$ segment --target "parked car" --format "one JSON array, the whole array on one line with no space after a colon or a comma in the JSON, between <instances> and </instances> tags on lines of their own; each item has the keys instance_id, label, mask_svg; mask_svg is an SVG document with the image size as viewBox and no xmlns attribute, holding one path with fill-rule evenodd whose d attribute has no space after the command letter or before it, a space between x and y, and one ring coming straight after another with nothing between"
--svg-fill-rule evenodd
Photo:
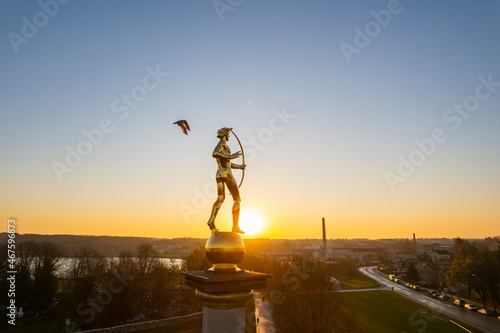
<instances>
[{"instance_id":1,"label":"parked car","mask_svg":"<svg viewBox=\"0 0 500 333\"><path fill-rule=\"evenodd\" d=\"M448 297L442 294L440 295L438 295L438 299L445 300L449 299L448 298Z\"/></svg>"},{"instance_id":2,"label":"parked car","mask_svg":"<svg viewBox=\"0 0 500 333\"><path fill-rule=\"evenodd\" d=\"M454 301L454 305L461 307L464 307L465 303L465 301L463 300L455 299Z\"/></svg>"},{"instance_id":3,"label":"parked car","mask_svg":"<svg viewBox=\"0 0 500 333\"><path fill-rule=\"evenodd\" d=\"M484 309L480 309L478 312L487 316L493 316L494 314L494 312L490 310L486 309L482 308Z\"/></svg>"},{"instance_id":4,"label":"parked car","mask_svg":"<svg viewBox=\"0 0 500 333\"><path fill-rule=\"evenodd\" d=\"M478 307L472 304L465 304L464 308L465 308L472 311L478 311Z\"/></svg>"}]
</instances>

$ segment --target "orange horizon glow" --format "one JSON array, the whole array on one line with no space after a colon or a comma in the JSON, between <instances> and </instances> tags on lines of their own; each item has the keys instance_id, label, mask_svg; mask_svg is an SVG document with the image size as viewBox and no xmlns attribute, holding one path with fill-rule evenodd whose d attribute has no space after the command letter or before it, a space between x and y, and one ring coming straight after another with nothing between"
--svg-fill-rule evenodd
<instances>
[{"instance_id":1,"label":"orange horizon glow","mask_svg":"<svg viewBox=\"0 0 500 333\"><path fill-rule=\"evenodd\" d=\"M282 177L282 181L278 183L264 175L258 179L259 171L256 166L253 173L248 173L242 190L241 218L252 211L258 211L265 219L265 230L249 232L243 238L304 239L318 239L322 237L321 218L325 216L327 239L343 238L354 239L411 238L414 232L420 238L482 238L500 235L500 221L496 207L495 187L484 188L481 197L468 196L459 191L432 190L434 184L414 183L410 191L392 194L385 189L363 191L363 184L338 182L338 187L328 187L312 190L292 173ZM126 236L131 237L175 238L189 237L208 238L210 233L206 224L214 197L209 195L200 199L197 205L191 204L194 197L191 188L203 188L199 185L161 184L144 193L129 190L138 185L130 185L121 179L111 182L102 176L96 174L96 187L86 187L85 180L74 174L75 179L62 184L46 184L41 180L36 185L43 189L43 194L25 192L20 188L15 188L0 198L2 202L10 200L9 212L17 213L17 233ZM232 223L232 198L228 194L215 223L221 231L230 230ZM190 205L190 215L185 219L179 212L180 203ZM213 178L202 174L198 183L214 184ZM274 184L269 192L262 192L262 184ZM304 200L302 193L309 193L313 195ZM3 216L6 220L12 216Z\"/></svg>"},{"instance_id":2,"label":"orange horizon glow","mask_svg":"<svg viewBox=\"0 0 500 333\"><path fill-rule=\"evenodd\" d=\"M94 219L85 217L75 218L62 223L54 223L55 219L51 218L49 222L43 224L43 218L36 218L37 223L30 223L31 217L23 214L16 217L17 227L17 232L21 234L62 235L62 234L73 235L163 238L208 238L210 233L204 221L188 224L188 229L184 223L170 223L158 221L144 217L142 219L133 217L117 219ZM418 238L452 238L481 239L500 235L497 224L493 219L489 222L487 230L478 230L470 227L465 218L455 220L456 226L452 231L446 224L440 225L439 221L425 224L421 223L417 228L415 219L409 219L402 223L395 220L387 220L383 221L374 219L369 222L363 220L334 218L326 217L326 233L328 239L368 239L411 238L414 232ZM241 236L245 238L296 239L321 239L321 216L300 220L300 216L295 219L291 217L279 219L268 216L264 231L253 233L247 228L247 234ZM217 223L221 231L230 230L231 223L229 219L222 219Z\"/></svg>"}]
</instances>

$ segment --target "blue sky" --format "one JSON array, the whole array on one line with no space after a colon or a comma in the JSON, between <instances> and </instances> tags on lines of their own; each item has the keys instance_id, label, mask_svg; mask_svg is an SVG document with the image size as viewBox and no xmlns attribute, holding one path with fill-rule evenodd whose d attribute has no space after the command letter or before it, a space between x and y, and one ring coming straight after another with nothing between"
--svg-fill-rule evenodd
<instances>
[{"instance_id":1,"label":"blue sky","mask_svg":"<svg viewBox=\"0 0 500 333\"><path fill-rule=\"evenodd\" d=\"M500 200L500 88L496 88L455 131L443 118L446 111L475 93L481 77L500 83L499 1L369 1L242 1L220 17L211 1L69 1L66 5L53 1L4 1L0 2L0 51L2 55L0 83L0 152L2 157L0 191L2 217L17 216L21 232L137 235L165 237L203 236L213 197L195 198L197 191L211 185L215 164L210 155L217 141L215 131L224 125L233 127L251 156L242 189L242 212L247 206L260 211L268 218L269 237L317 237L320 231L303 226L324 216L336 226L329 237L410 237L412 231L423 236L478 237L500 235L500 209L494 204ZM406 158L417 149L414 141L429 138L434 128L442 128L447 137L406 180L389 187L385 173L397 173L400 155ZM64 164L68 146L74 149L86 138L81 131L97 128L103 119L111 120L113 127L71 173L64 173L60 182L53 167L54 162ZM149 73L147 68L168 73L122 120L111 104L134 91ZM372 12L388 11L388 5L398 9L384 28L381 24L367 46L347 60L340 46L343 42L355 46L356 26L362 31L375 20ZM59 10L26 42L13 47L8 33L23 37L24 16L32 25L35 18L43 19L41 2ZM293 115L280 131L266 137L277 110ZM193 129L187 138L171 123L185 118ZM229 195L221 213L221 224L227 223L232 199ZM256 149L248 138L266 138ZM471 220L479 227L471 231ZM232 140L233 151L239 146Z\"/></svg>"}]
</instances>

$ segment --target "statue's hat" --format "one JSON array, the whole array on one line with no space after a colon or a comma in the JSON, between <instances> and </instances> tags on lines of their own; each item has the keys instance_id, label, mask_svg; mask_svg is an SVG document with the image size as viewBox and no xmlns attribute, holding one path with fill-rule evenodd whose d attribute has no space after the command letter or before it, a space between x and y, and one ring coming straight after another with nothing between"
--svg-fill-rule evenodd
<instances>
[{"instance_id":1,"label":"statue's hat","mask_svg":"<svg viewBox=\"0 0 500 333\"><path fill-rule=\"evenodd\" d=\"M226 135L231 131L232 131L232 128L224 127L220 129L217 132L217 137L220 138Z\"/></svg>"}]
</instances>

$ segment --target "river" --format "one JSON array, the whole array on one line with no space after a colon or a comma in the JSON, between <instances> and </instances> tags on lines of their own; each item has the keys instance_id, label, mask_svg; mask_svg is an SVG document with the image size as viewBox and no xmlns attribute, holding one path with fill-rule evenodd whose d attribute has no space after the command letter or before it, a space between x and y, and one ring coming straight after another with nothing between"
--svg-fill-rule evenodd
<instances>
[{"instance_id":1,"label":"river","mask_svg":"<svg viewBox=\"0 0 500 333\"><path fill-rule=\"evenodd\" d=\"M70 272L73 263L75 262L76 258L61 258L61 263L57 271L58 275L63 276ZM180 269L181 269L185 262L185 260L183 259L171 258L158 258L162 264L166 265L168 267L176 267ZM121 258L117 257L107 257L108 262L117 262Z\"/></svg>"}]
</instances>

